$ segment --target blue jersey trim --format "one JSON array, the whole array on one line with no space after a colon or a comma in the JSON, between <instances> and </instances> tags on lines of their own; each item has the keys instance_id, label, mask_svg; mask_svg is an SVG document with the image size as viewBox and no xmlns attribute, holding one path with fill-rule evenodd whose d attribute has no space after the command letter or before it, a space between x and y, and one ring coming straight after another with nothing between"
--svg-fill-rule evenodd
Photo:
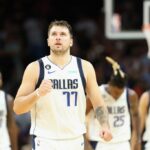
<instances>
[{"instance_id":1,"label":"blue jersey trim","mask_svg":"<svg viewBox=\"0 0 150 150\"><path fill-rule=\"evenodd\" d=\"M35 150L35 140L36 136L34 135L31 136L32 146L32 150Z\"/></svg>"},{"instance_id":2,"label":"blue jersey trim","mask_svg":"<svg viewBox=\"0 0 150 150\"><path fill-rule=\"evenodd\" d=\"M85 77L83 71L82 65L81 58L77 57L77 63L80 75L82 81L83 89L84 87L84 91L85 93L86 82Z\"/></svg>"},{"instance_id":3,"label":"blue jersey trim","mask_svg":"<svg viewBox=\"0 0 150 150\"><path fill-rule=\"evenodd\" d=\"M133 125L132 121L131 112L131 107L129 95L129 88L127 87L126 86L127 92L126 96L127 94L127 104L130 116L130 122L131 124L130 123L131 135L132 133ZM129 143L131 140L130 138Z\"/></svg>"},{"instance_id":4,"label":"blue jersey trim","mask_svg":"<svg viewBox=\"0 0 150 150\"><path fill-rule=\"evenodd\" d=\"M36 87L37 89L40 85L44 77L44 65L42 59L40 59L38 60L39 64L39 68L40 72L39 70L39 76L38 81L36 85Z\"/></svg>"}]
</instances>

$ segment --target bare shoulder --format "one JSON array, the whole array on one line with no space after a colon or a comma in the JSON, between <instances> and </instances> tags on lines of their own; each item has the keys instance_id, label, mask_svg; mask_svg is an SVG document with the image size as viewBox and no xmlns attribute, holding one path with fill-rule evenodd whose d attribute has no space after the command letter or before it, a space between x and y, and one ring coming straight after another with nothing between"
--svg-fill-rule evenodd
<instances>
[{"instance_id":1,"label":"bare shoulder","mask_svg":"<svg viewBox=\"0 0 150 150\"><path fill-rule=\"evenodd\" d=\"M140 100L140 105L148 105L150 98L149 91L146 91L141 95Z\"/></svg>"},{"instance_id":2,"label":"bare shoulder","mask_svg":"<svg viewBox=\"0 0 150 150\"><path fill-rule=\"evenodd\" d=\"M29 63L27 66L25 70L29 71L30 72L34 72L34 73L38 71L39 70L39 66L38 61L34 61L34 62Z\"/></svg>"},{"instance_id":3,"label":"bare shoulder","mask_svg":"<svg viewBox=\"0 0 150 150\"><path fill-rule=\"evenodd\" d=\"M148 99L149 97L149 93L150 95L149 91L145 91L141 96L140 98L144 99L142 98L146 99L144 98Z\"/></svg>"},{"instance_id":4,"label":"bare shoulder","mask_svg":"<svg viewBox=\"0 0 150 150\"><path fill-rule=\"evenodd\" d=\"M89 78L93 77L93 79L95 75L95 71L93 66L92 63L86 60L82 59L82 63L84 75L85 75L86 79Z\"/></svg>"},{"instance_id":5,"label":"bare shoulder","mask_svg":"<svg viewBox=\"0 0 150 150\"><path fill-rule=\"evenodd\" d=\"M83 66L88 68L89 67L93 67L92 63L84 59L82 59L82 62Z\"/></svg>"},{"instance_id":6,"label":"bare shoulder","mask_svg":"<svg viewBox=\"0 0 150 150\"><path fill-rule=\"evenodd\" d=\"M32 79L37 80L39 75L39 66L38 61L33 61L35 62L31 62L30 65L29 63L25 69L24 73L24 77L22 78L27 79L25 78L29 79Z\"/></svg>"},{"instance_id":7,"label":"bare shoulder","mask_svg":"<svg viewBox=\"0 0 150 150\"><path fill-rule=\"evenodd\" d=\"M87 72L95 70L94 69L94 68L91 62L90 62L86 60L82 59L82 61L83 69Z\"/></svg>"},{"instance_id":8,"label":"bare shoulder","mask_svg":"<svg viewBox=\"0 0 150 150\"><path fill-rule=\"evenodd\" d=\"M129 94L129 99L131 107L134 106L132 107L137 107L138 103L138 96L136 92L132 89L128 88Z\"/></svg>"},{"instance_id":9,"label":"bare shoulder","mask_svg":"<svg viewBox=\"0 0 150 150\"><path fill-rule=\"evenodd\" d=\"M135 90L128 88L129 92L129 96L134 97L138 97L138 96Z\"/></svg>"}]
</instances>

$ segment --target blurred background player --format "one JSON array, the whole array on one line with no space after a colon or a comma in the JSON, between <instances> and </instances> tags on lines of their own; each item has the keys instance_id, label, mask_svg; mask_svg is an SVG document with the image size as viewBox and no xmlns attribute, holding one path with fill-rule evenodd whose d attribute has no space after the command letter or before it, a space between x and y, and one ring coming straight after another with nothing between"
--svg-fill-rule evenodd
<instances>
[{"instance_id":1,"label":"blurred background player","mask_svg":"<svg viewBox=\"0 0 150 150\"><path fill-rule=\"evenodd\" d=\"M139 108L140 124L140 130L142 141L142 150L149 150L150 148L150 90L145 91L142 95L141 95L139 103Z\"/></svg>"},{"instance_id":2,"label":"blurred background player","mask_svg":"<svg viewBox=\"0 0 150 150\"><path fill-rule=\"evenodd\" d=\"M13 97L2 90L3 81L2 78L2 74L0 71L0 150L18 150L17 135L17 128L14 117L12 109L13 103Z\"/></svg>"},{"instance_id":3,"label":"blurred background player","mask_svg":"<svg viewBox=\"0 0 150 150\"><path fill-rule=\"evenodd\" d=\"M108 83L100 86L100 91L105 102L107 106L109 114L109 119L110 129L112 133L113 137L113 139L107 143L99 137L99 133L100 127L97 123L93 110L91 107L90 101L88 99L87 120L87 137L93 148L93 149L98 150L137 150L137 134L138 128L137 124L138 116L138 97L135 91L126 87L127 80L127 76L126 75L121 69L119 65L119 64L109 57L106 57L107 61L111 64L113 69L113 73Z\"/></svg>"}]
</instances>

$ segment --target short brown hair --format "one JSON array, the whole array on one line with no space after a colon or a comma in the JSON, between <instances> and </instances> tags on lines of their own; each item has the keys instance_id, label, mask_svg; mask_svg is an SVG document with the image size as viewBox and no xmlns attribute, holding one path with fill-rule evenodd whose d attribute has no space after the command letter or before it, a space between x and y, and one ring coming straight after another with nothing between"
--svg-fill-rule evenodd
<instances>
[{"instance_id":1,"label":"short brown hair","mask_svg":"<svg viewBox=\"0 0 150 150\"><path fill-rule=\"evenodd\" d=\"M56 21L52 21L49 26L48 29L48 35L50 31L53 26L62 26L67 27L72 38L73 36L72 27L71 26L67 21L63 20L54 20Z\"/></svg>"}]
</instances>

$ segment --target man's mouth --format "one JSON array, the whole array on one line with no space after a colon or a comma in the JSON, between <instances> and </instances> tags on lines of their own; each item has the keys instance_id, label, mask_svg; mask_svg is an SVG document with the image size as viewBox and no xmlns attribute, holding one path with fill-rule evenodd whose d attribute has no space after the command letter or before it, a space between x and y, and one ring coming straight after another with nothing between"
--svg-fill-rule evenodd
<instances>
[{"instance_id":1,"label":"man's mouth","mask_svg":"<svg viewBox=\"0 0 150 150\"><path fill-rule=\"evenodd\" d=\"M59 43L55 43L55 45L56 45L58 46L63 44Z\"/></svg>"}]
</instances>

